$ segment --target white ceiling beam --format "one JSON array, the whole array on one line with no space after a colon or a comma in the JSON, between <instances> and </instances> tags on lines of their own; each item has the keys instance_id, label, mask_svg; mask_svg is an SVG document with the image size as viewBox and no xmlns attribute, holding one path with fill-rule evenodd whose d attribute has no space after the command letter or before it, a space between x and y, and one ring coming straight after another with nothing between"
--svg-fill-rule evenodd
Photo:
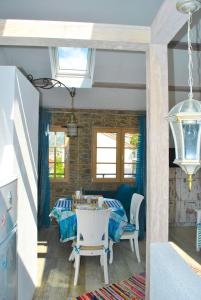
<instances>
[{"instance_id":1,"label":"white ceiling beam","mask_svg":"<svg viewBox=\"0 0 201 300\"><path fill-rule=\"evenodd\" d=\"M161 6L151 26L151 43L156 44L168 44L182 27L186 22L188 18L188 15L180 12L176 10L176 4L179 0L165 0Z\"/></svg>"},{"instance_id":2,"label":"white ceiling beam","mask_svg":"<svg viewBox=\"0 0 201 300\"><path fill-rule=\"evenodd\" d=\"M61 46L84 47L100 49L112 49L132 51L146 51L150 42L150 27L132 26L122 25L72 22L28 20L12 20L8 19L6 20L0 20L0 45L25 46L31 46L52 47Z\"/></svg>"},{"instance_id":3,"label":"white ceiling beam","mask_svg":"<svg viewBox=\"0 0 201 300\"><path fill-rule=\"evenodd\" d=\"M97 88L108 88L121 89L125 89L142 90L146 90L146 84L142 83L133 83L115 82L106 82L94 81L92 87ZM187 86L177 86L169 85L168 89L170 90L168 91L181 92L187 92L189 91L189 87ZM201 93L201 87L195 87L194 85L193 90L193 92L196 93Z\"/></svg>"}]
</instances>

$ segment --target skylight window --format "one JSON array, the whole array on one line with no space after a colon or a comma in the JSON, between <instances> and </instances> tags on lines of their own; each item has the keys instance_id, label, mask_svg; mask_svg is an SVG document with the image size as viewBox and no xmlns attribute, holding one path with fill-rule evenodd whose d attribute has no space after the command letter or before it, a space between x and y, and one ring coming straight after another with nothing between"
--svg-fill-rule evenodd
<instances>
[{"instance_id":1,"label":"skylight window","mask_svg":"<svg viewBox=\"0 0 201 300\"><path fill-rule=\"evenodd\" d=\"M50 51L51 61L52 73L52 77L64 83L70 87L90 87L92 86L94 66L94 60L95 50L87 48L82 48L60 47L55 48L51 48Z\"/></svg>"}]
</instances>

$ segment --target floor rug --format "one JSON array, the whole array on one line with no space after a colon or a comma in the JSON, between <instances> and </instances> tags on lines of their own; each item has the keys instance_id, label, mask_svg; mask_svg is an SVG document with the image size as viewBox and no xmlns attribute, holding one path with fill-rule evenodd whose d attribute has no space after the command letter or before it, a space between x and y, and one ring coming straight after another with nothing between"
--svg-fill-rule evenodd
<instances>
[{"instance_id":1,"label":"floor rug","mask_svg":"<svg viewBox=\"0 0 201 300\"><path fill-rule=\"evenodd\" d=\"M141 275L135 274L127 280L124 280L118 283L115 283L104 287L100 289L96 290L92 292L87 292L87 293L77 297L76 297L72 299L83 300L144 300L145 298L145 277Z\"/></svg>"}]
</instances>

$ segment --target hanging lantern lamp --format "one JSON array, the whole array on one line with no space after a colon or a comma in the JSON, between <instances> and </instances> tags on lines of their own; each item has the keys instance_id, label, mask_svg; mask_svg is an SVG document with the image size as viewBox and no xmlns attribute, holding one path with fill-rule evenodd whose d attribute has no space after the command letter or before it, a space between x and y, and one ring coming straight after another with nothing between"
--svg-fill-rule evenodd
<instances>
[{"instance_id":1,"label":"hanging lantern lamp","mask_svg":"<svg viewBox=\"0 0 201 300\"><path fill-rule=\"evenodd\" d=\"M187 182L188 180L189 192L192 188L192 175L196 173L201 166L201 155L200 151L201 145L201 102L197 100L193 99L193 84L192 71L193 67L192 54L192 48L190 34L190 30L192 19L192 13L198 10L201 6L201 2L196 0L186 0L177 3L177 9L183 13L188 13L188 53L189 61L188 65L189 81L189 87L190 91L187 99L179 103L171 109L168 115L168 118L172 132L175 146L175 153L176 157L174 163L181 167L182 170L186 173L188 177Z\"/></svg>"},{"instance_id":2,"label":"hanging lantern lamp","mask_svg":"<svg viewBox=\"0 0 201 300\"><path fill-rule=\"evenodd\" d=\"M74 97L76 93L75 87L74 89L73 87L70 94L72 99L71 100L71 111L69 119L66 125L67 131L67 136L69 137L73 137L77 136L78 132L78 127L77 120L75 116L74 109Z\"/></svg>"}]
</instances>

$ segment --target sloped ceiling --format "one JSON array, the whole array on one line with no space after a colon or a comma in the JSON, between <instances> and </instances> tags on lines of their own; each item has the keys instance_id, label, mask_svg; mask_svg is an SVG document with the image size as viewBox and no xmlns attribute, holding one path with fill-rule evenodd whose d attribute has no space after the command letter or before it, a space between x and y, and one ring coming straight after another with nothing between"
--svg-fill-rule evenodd
<instances>
[{"instance_id":1,"label":"sloped ceiling","mask_svg":"<svg viewBox=\"0 0 201 300\"><path fill-rule=\"evenodd\" d=\"M138 25L149 26L157 12L163 0L124 0L126 1L118 0L84 0L76 0L72 1L66 0L37 0L33 1L21 0L0 0L0 18L25 19L35 19L72 21L104 23Z\"/></svg>"},{"instance_id":2,"label":"sloped ceiling","mask_svg":"<svg viewBox=\"0 0 201 300\"><path fill-rule=\"evenodd\" d=\"M0 0L0 19L10 18L15 19L37 19L56 20L79 21L120 24L139 25L149 26L161 5L162 0L128 0L124 1L116 0L104 0L100 1L90 0L76 0L72 1L62 0L55 1L51 0L47 1L35 0L36 1L18 0L13 2L13 0ZM128 52L96 50L94 81L104 83L145 84L146 80L146 61L145 54ZM111 88L96 88L89 89L78 89L75 101L75 106L79 108L121 109L142 110L146 110L146 91L142 90ZM21 69L26 75L30 73L35 77L51 77L50 62L49 53L47 48L29 47L0 47L0 65L15 65ZM185 50L169 50L169 81L170 85L187 85L187 54ZM69 107L70 103L69 95L67 95L65 90L61 88L48 91L41 91L41 105L48 107ZM201 70L201 56L199 51L194 52L194 82L196 86L200 86ZM193 38L195 42L198 42L201 35L200 20L200 12L197 12L194 21ZM170 93L171 105L176 101L180 101L186 94L179 92ZM184 27L174 39L178 40L186 41L186 28ZM197 99L201 95L196 95Z\"/></svg>"}]
</instances>

